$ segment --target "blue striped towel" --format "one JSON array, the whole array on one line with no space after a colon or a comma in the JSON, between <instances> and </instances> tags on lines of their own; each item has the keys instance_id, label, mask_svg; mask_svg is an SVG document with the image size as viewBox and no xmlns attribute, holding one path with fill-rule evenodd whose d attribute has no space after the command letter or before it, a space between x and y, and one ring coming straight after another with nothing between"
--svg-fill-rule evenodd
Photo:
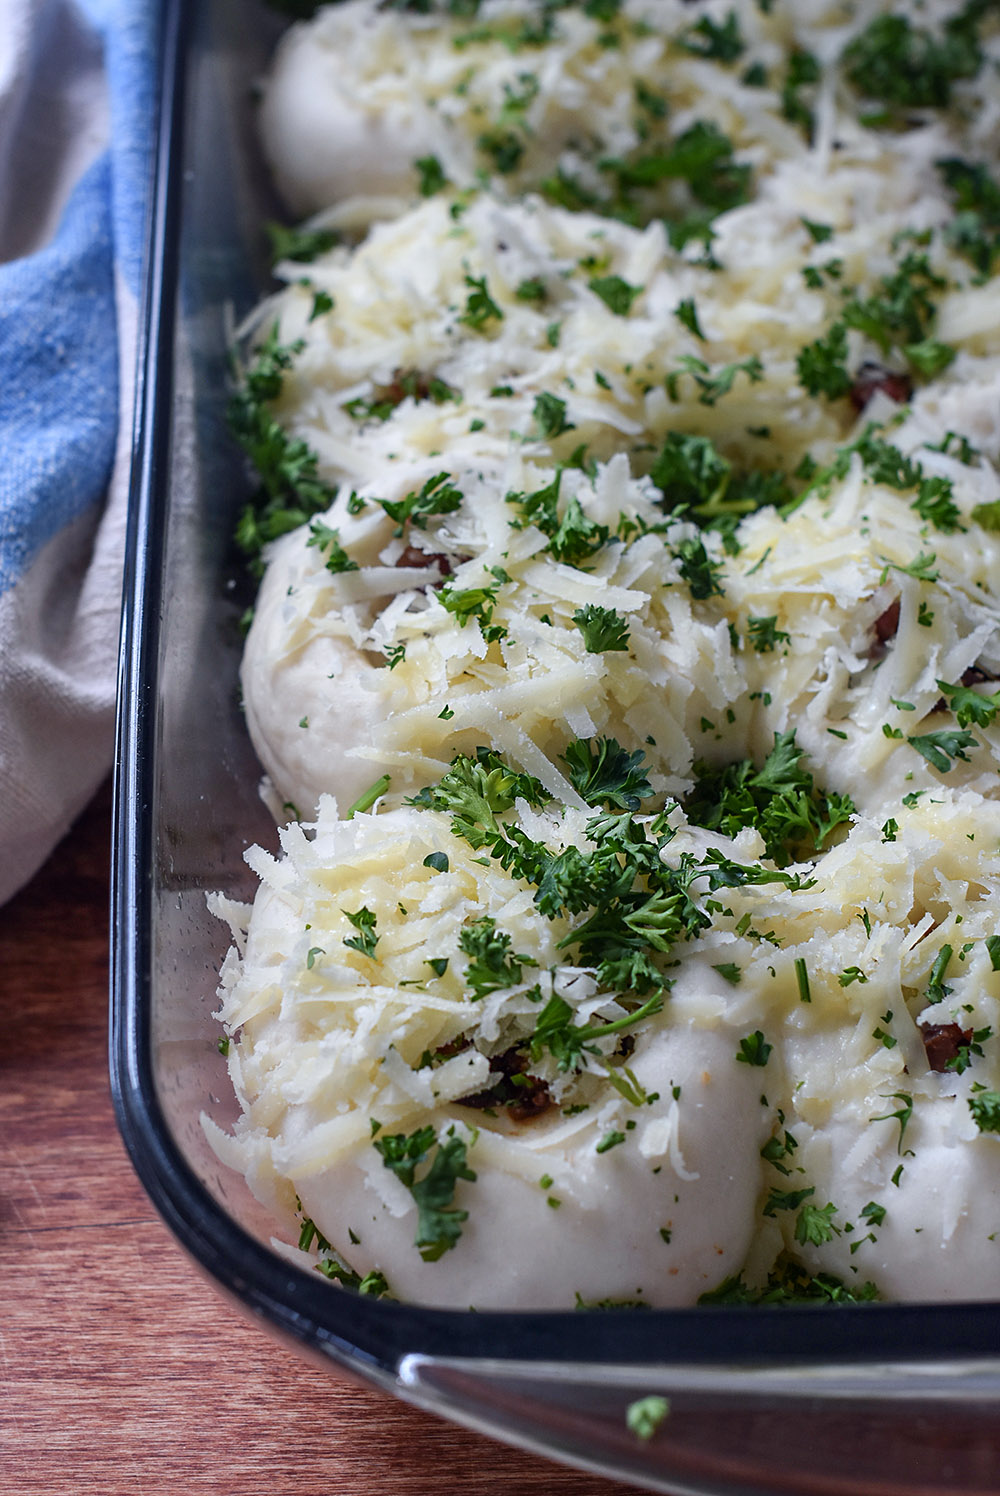
<instances>
[{"instance_id":1,"label":"blue striped towel","mask_svg":"<svg viewBox=\"0 0 1000 1496\"><path fill-rule=\"evenodd\" d=\"M28 880L103 780L111 762L117 643L137 320L146 208L151 181L158 19L156 0L0 0L0 903Z\"/></svg>"}]
</instances>

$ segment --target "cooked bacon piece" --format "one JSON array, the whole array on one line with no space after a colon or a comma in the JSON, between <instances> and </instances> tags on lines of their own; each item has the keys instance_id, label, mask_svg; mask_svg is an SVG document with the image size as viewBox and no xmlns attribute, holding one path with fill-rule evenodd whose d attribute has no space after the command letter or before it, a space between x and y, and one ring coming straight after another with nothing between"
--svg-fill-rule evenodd
<instances>
[{"instance_id":1,"label":"cooked bacon piece","mask_svg":"<svg viewBox=\"0 0 1000 1496\"><path fill-rule=\"evenodd\" d=\"M880 644L885 644L894 637L898 629L900 614L900 599L896 598L889 606L876 620L874 625L876 636Z\"/></svg>"},{"instance_id":2,"label":"cooked bacon piece","mask_svg":"<svg viewBox=\"0 0 1000 1496\"><path fill-rule=\"evenodd\" d=\"M490 1069L502 1077L494 1087L461 1098L458 1104L479 1109L504 1107L514 1121L530 1120L548 1110L552 1103L547 1084L544 1080L528 1075L524 1069L528 1058L523 1051L515 1047L490 1059Z\"/></svg>"},{"instance_id":3,"label":"cooked bacon piece","mask_svg":"<svg viewBox=\"0 0 1000 1496\"><path fill-rule=\"evenodd\" d=\"M961 1049L971 1043L973 1036L973 1030L963 1030L956 1022L946 1024L924 1024L920 1026L929 1065L932 1071L940 1073L947 1071L950 1062L957 1059Z\"/></svg>"},{"instance_id":4,"label":"cooked bacon piece","mask_svg":"<svg viewBox=\"0 0 1000 1496\"><path fill-rule=\"evenodd\" d=\"M858 412L863 410L876 393L883 392L898 404L904 404L910 399L912 392L912 382L906 374L888 369L874 361L865 361L858 368L850 393L851 401Z\"/></svg>"}]
</instances>

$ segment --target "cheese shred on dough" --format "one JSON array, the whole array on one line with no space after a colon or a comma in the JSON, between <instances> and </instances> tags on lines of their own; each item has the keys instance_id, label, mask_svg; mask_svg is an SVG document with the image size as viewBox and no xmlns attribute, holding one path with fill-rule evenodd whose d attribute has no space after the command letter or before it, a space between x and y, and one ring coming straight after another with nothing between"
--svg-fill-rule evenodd
<instances>
[{"instance_id":1,"label":"cheese shred on dough","mask_svg":"<svg viewBox=\"0 0 1000 1496\"><path fill-rule=\"evenodd\" d=\"M288 31L262 94L263 147L292 212L314 214L274 267L280 287L247 320L234 424L263 482L239 529L264 574L241 672L249 728L283 825L280 856L249 854L262 886L253 907L212 896L234 935L219 993L241 1119L231 1137L205 1122L215 1148L302 1236L285 1254L354 1287L432 1304L535 1308L792 1298L994 1299L1000 1289L1000 300L1000 24L988 5L675 3L429 5L425 13L349 0Z\"/></svg>"}]
</instances>

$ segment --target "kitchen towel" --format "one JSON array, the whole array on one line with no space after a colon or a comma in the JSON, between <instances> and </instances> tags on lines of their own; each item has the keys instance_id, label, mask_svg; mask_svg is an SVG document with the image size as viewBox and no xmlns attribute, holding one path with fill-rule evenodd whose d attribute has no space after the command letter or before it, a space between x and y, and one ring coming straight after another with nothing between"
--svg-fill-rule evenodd
<instances>
[{"instance_id":1,"label":"kitchen towel","mask_svg":"<svg viewBox=\"0 0 1000 1496\"><path fill-rule=\"evenodd\" d=\"M28 881L101 783L111 764L119 620L137 327L145 223L152 173L159 7L154 0L0 0L0 904Z\"/></svg>"}]
</instances>

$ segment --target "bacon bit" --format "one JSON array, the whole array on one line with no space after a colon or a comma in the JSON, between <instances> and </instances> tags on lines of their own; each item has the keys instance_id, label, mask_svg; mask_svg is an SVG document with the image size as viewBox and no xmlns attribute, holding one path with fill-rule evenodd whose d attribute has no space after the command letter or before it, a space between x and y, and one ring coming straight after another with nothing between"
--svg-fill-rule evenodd
<instances>
[{"instance_id":1,"label":"bacon bit","mask_svg":"<svg viewBox=\"0 0 1000 1496\"><path fill-rule=\"evenodd\" d=\"M533 1119L548 1110L552 1103L547 1084L543 1081L534 1077L529 1077L531 1088L519 1088L517 1099L508 1106L509 1116L516 1121L525 1121Z\"/></svg>"},{"instance_id":2,"label":"bacon bit","mask_svg":"<svg viewBox=\"0 0 1000 1496\"><path fill-rule=\"evenodd\" d=\"M920 1026L929 1065L933 1072L942 1073L948 1070L950 1062L958 1058L961 1048L966 1047L972 1042L973 1030L963 1030L956 1022L947 1024L924 1024Z\"/></svg>"},{"instance_id":3,"label":"bacon bit","mask_svg":"<svg viewBox=\"0 0 1000 1496\"><path fill-rule=\"evenodd\" d=\"M402 568L428 569L435 564L444 577L451 576L452 567L450 558L445 553L430 553L408 544L394 564Z\"/></svg>"},{"instance_id":4,"label":"bacon bit","mask_svg":"<svg viewBox=\"0 0 1000 1496\"><path fill-rule=\"evenodd\" d=\"M434 1054L441 1058L450 1058L466 1050L471 1047L470 1041L461 1036L438 1047Z\"/></svg>"},{"instance_id":5,"label":"bacon bit","mask_svg":"<svg viewBox=\"0 0 1000 1496\"><path fill-rule=\"evenodd\" d=\"M431 383L430 377L416 370L398 369L394 371L392 382L387 386L380 387L376 392L376 399L399 405L407 396L419 401L429 398Z\"/></svg>"},{"instance_id":6,"label":"bacon bit","mask_svg":"<svg viewBox=\"0 0 1000 1496\"><path fill-rule=\"evenodd\" d=\"M883 392L897 404L904 404L910 399L912 392L912 382L906 374L888 369L874 361L865 361L858 368L850 393L851 402L859 413L863 410L876 393Z\"/></svg>"},{"instance_id":7,"label":"bacon bit","mask_svg":"<svg viewBox=\"0 0 1000 1496\"><path fill-rule=\"evenodd\" d=\"M961 684L966 687L984 683L992 683L1000 679L997 675L976 665L966 668L961 677Z\"/></svg>"}]
</instances>

